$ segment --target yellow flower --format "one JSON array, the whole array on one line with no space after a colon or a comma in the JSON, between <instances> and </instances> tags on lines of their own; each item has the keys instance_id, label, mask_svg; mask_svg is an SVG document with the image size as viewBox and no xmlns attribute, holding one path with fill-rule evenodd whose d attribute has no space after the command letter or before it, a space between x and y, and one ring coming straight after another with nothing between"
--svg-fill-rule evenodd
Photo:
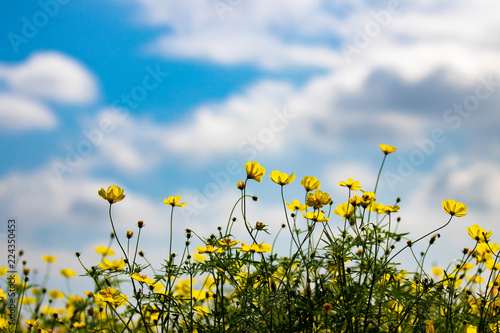
<instances>
[{"instance_id":1,"label":"yellow flower","mask_svg":"<svg viewBox=\"0 0 500 333\"><path fill-rule=\"evenodd\" d=\"M199 262L203 262L207 260L206 259L205 256L202 255L198 253L193 253L192 255L193 259L194 259Z\"/></svg>"},{"instance_id":2,"label":"yellow flower","mask_svg":"<svg viewBox=\"0 0 500 333\"><path fill-rule=\"evenodd\" d=\"M106 303L112 306L121 306L127 303L128 299L125 295L121 294L119 290L117 290L113 287L106 287L102 289L98 292L98 293L94 295L95 299L101 302Z\"/></svg>"},{"instance_id":3,"label":"yellow flower","mask_svg":"<svg viewBox=\"0 0 500 333\"><path fill-rule=\"evenodd\" d=\"M457 276L453 274L454 275L443 276L442 280L443 284L443 286L453 285L456 289L457 288L461 285L463 279L457 278Z\"/></svg>"},{"instance_id":4,"label":"yellow flower","mask_svg":"<svg viewBox=\"0 0 500 333\"><path fill-rule=\"evenodd\" d=\"M482 229L479 225L475 224L470 227L467 227L467 231L473 240L475 240L479 242L484 242L488 241L491 236L493 235L493 231L487 232L483 227Z\"/></svg>"},{"instance_id":5,"label":"yellow flower","mask_svg":"<svg viewBox=\"0 0 500 333\"><path fill-rule=\"evenodd\" d=\"M342 181L339 182L339 185L345 187L347 187L353 191L361 190L362 186L360 186L360 181L354 181L353 178L349 178L346 182Z\"/></svg>"},{"instance_id":6,"label":"yellow flower","mask_svg":"<svg viewBox=\"0 0 500 333\"><path fill-rule=\"evenodd\" d=\"M378 213L381 214L386 213L384 214L389 214L393 212L398 212L400 207L398 206L387 205L383 206L383 205L379 208L378 206L377 209Z\"/></svg>"},{"instance_id":7,"label":"yellow flower","mask_svg":"<svg viewBox=\"0 0 500 333\"><path fill-rule=\"evenodd\" d=\"M206 247L202 246L198 247L195 247L199 254L212 253L222 253L223 251L223 249L221 248L216 249L211 245L207 245Z\"/></svg>"},{"instance_id":8,"label":"yellow flower","mask_svg":"<svg viewBox=\"0 0 500 333\"><path fill-rule=\"evenodd\" d=\"M115 254L115 251L112 249L105 246L98 246L100 247L95 247L95 251L99 254L105 256L110 256Z\"/></svg>"},{"instance_id":9,"label":"yellow flower","mask_svg":"<svg viewBox=\"0 0 500 333\"><path fill-rule=\"evenodd\" d=\"M261 243L258 244L254 243L249 246L246 243L242 242L242 248L238 251L243 252L253 252L251 253L257 252L261 253L262 252L269 252L273 249L272 248L271 246L267 244Z\"/></svg>"},{"instance_id":10,"label":"yellow flower","mask_svg":"<svg viewBox=\"0 0 500 333\"><path fill-rule=\"evenodd\" d=\"M233 240L232 240L229 238L227 238L223 240L218 240L219 245L221 246L225 246L229 247L237 245L237 244L241 242Z\"/></svg>"},{"instance_id":11,"label":"yellow flower","mask_svg":"<svg viewBox=\"0 0 500 333\"><path fill-rule=\"evenodd\" d=\"M56 262L56 257L52 255L43 255L42 258L45 262L49 263L53 263Z\"/></svg>"},{"instance_id":12,"label":"yellow flower","mask_svg":"<svg viewBox=\"0 0 500 333\"><path fill-rule=\"evenodd\" d=\"M352 196L354 197L349 198L349 203L355 207L361 204L361 198L357 195Z\"/></svg>"},{"instance_id":13,"label":"yellow flower","mask_svg":"<svg viewBox=\"0 0 500 333\"><path fill-rule=\"evenodd\" d=\"M236 187L241 190L243 190L246 186L246 185L245 181L241 181L237 183Z\"/></svg>"},{"instance_id":14,"label":"yellow flower","mask_svg":"<svg viewBox=\"0 0 500 333\"><path fill-rule=\"evenodd\" d=\"M355 211L355 207L354 207L347 202L346 203L340 204L336 207L338 208L332 212L342 217L344 217L344 219L349 219L354 215Z\"/></svg>"},{"instance_id":15,"label":"yellow flower","mask_svg":"<svg viewBox=\"0 0 500 333\"><path fill-rule=\"evenodd\" d=\"M78 329L78 328L82 328L87 324L84 322L75 322L74 321L73 326Z\"/></svg>"},{"instance_id":16,"label":"yellow flower","mask_svg":"<svg viewBox=\"0 0 500 333\"><path fill-rule=\"evenodd\" d=\"M295 180L295 176L294 173L291 173L289 177L287 173L281 173L280 171L276 170L274 170L271 174L270 176L271 180L277 184L282 185L282 186L288 184L289 184Z\"/></svg>"},{"instance_id":17,"label":"yellow flower","mask_svg":"<svg viewBox=\"0 0 500 333\"><path fill-rule=\"evenodd\" d=\"M67 278L69 278L77 275L77 274L74 270L67 268L68 269L63 269L60 271L61 275Z\"/></svg>"},{"instance_id":18,"label":"yellow flower","mask_svg":"<svg viewBox=\"0 0 500 333\"><path fill-rule=\"evenodd\" d=\"M329 221L329 218L325 217L324 212L322 211L317 211L314 213L310 212L306 212L306 214L302 214L303 217L309 220L315 221L320 223Z\"/></svg>"},{"instance_id":19,"label":"yellow flower","mask_svg":"<svg viewBox=\"0 0 500 333\"><path fill-rule=\"evenodd\" d=\"M0 277L4 275L8 272L8 268L9 267L5 266L1 268L0 269Z\"/></svg>"},{"instance_id":20,"label":"yellow flower","mask_svg":"<svg viewBox=\"0 0 500 333\"><path fill-rule=\"evenodd\" d=\"M500 263L496 263L494 259L493 258L486 260L486 268L491 271L499 271L500 269Z\"/></svg>"},{"instance_id":21,"label":"yellow flower","mask_svg":"<svg viewBox=\"0 0 500 333\"><path fill-rule=\"evenodd\" d=\"M48 292L49 297L52 298L57 299L61 299L65 296L64 295L61 291L57 290L52 290Z\"/></svg>"},{"instance_id":22,"label":"yellow flower","mask_svg":"<svg viewBox=\"0 0 500 333\"><path fill-rule=\"evenodd\" d=\"M125 195L123 194L124 190L117 186L113 185L109 186L106 192L102 187L98 192L98 193L102 198L106 200L111 204L118 202L124 199Z\"/></svg>"},{"instance_id":23,"label":"yellow flower","mask_svg":"<svg viewBox=\"0 0 500 333\"><path fill-rule=\"evenodd\" d=\"M246 163L245 167L247 174L247 179L253 179L258 182L260 182L265 173L265 168L261 167L259 163L254 161L255 162L250 161Z\"/></svg>"},{"instance_id":24,"label":"yellow flower","mask_svg":"<svg viewBox=\"0 0 500 333\"><path fill-rule=\"evenodd\" d=\"M0 330L3 330L8 331L9 325L10 325L8 320L4 319L5 318L0 317Z\"/></svg>"},{"instance_id":25,"label":"yellow flower","mask_svg":"<svg viewBox=\"0 0 500 333\"><path fill-rule=\"evenodd\" d=\"M304 203L304 205L300 204L300 203L298 200L294 199L291 204L287 202L286 203L287 207L292 211L305 211L307 207Z\"/></svg>"},{"instance_id":26,"label":"yellow flower","mask_svg":"<svg viewBox=\"0 0 500 333\"><path fill-rule=\"evenodd\" d=\"M131 278L137 281L145 283L149 285L153 285L155 282L154 280L147 277L147 275L140 275L137 273L135 273L131 275Z\"/></svg>"},{"instance_id":27,"label":"yellow flower","mask_svg":"<svg viewBox=\"0 0 500 333\"><path fill-rule=\"evenodd\" d=\"M444 275L444 273L443 269L442 269L438 267L436 267L432 268L432 271L431 271L433 275L440 277Z\"/></svg>"},{"instance_id":28,"label":"yellow flower","mask_svg":"<svg viewBox=\"0 0 500 333\"><path fill-rule=\"evenodd\" d=\"M38 325L38 321L35 319L30 320L24 319L24 322L31 328Z\"/></svg>"},{"instance_id":29,"label":"yellow flower","mask_svg":"<svg viewBox=\"0 0 500 333\"><path fill-rule=\"evenodd\" d=\"M476 275L474 276L467 276L467 279L473 283L481 283L485 282L485 279L483 277Z\"/></svg>"},{"instance_id":30,"label":"yellow flower","mask_svg":"<svg viewBox=\"0 0 500 333\"><path fill-rule=\"evenodd\" d=\"M451 200L446 200L442 202L442 205L444 209L444 211L452 216L462 217L467 215L465 212L467 211L467 207L462 203L460 202L455 202L455 200L449 199Z\"/></svg>"},{"instance_id":31,"label":"yellow flower","mask_svg":"<svg viewBox=\"0 0 500 333\"><path fill-rule=\"evenodd\" d=\"M301 184L307 192L318 189L321 185L321 182L317 180L317 178L313 176L305 176L301 182Z\"/></svg>"},{"instance_id":32,"label":"yellow flower","mask_svg":"<svg viewBox=\"0 0 500 333\"><path fill-rule=\"evenodd\" d=\"M207 315L210 314L210 310L205 306L201 305L197 305L193 307L193 309L197 314L199 318L203 318Z\"/></svg>"},{"instance_id":33,"label":"yellow flower","mask_svg":"<svg viewBox=\"0 0 500 333\"><path fill-rule=\"evenodd\" d=\"M112 270L117 271L123 269L126 265L122 257L120 260L109 261L106 257L103 257L103 262L101 263L100 261L99 265L102 269L107 270Z\"/></svg>"},{"instance_id":34,"label":"yellow flower","mask_svg":"<svg viewBox=\"0 0 500 333\"><path fill-rule=\"evenodd\" d=\"M366 208L371 204L376 201L375 195L374 192L364 192L360 199L360 205L365 208Z\"/></svg>"},{"instance_id":35,"label":"yellow flower","mask_svg":"<svg viewBox=\"0 0 500 333\"><path fill-rule=\"evenodd\" d=\"M185 203L180 203L181 197L180 195L176 195L175 197L170 195L168 199L164 199L164 202L166 205L183 207L187 204Z\"/></svg>"},{"instance_id":36,"label":"yellow flower","mask_svg":"<svg viewBox=\"0 0 500 333\"><path fill-rule=\"evenodd\" d=\"M36 303L36 299L33 297L23 296L22 301L22 303L27 304L34 304Z\"/></svg>"},{"instance_id":37,"label":"yellow flower","mask_svg":"<svg viewBox=\"0 0 500 333\"><path fill-rule=\"evenodd\" d=\"M477 333L477 329L476 327L472 325L468 325L466 332L467 333Z\"/></svg>"},{"instance_id":38,"label":"yellow flower","mask_svg":"<svg viewBox=\"0 0 500 333\"><path fill-rule=\"evenodd\" d=\"M394 146L390 146L385 144L383 144L379 145L380 148L385 155L387 155L396 151L396 148Z\"/></svg>"},{"instance_id":39,"label":"yellow flower","mask_svg":"<svg viewBox=\"0 0 500 333\"><path fill-rule=\"evenodd\" d=\"M320 190L316 190L315 192L307 194L306 201L307 206L312 207L315 209L318 209L322 207L331 203L332 201L328 193L324 193Z\"/></svg>"}]
</instances>

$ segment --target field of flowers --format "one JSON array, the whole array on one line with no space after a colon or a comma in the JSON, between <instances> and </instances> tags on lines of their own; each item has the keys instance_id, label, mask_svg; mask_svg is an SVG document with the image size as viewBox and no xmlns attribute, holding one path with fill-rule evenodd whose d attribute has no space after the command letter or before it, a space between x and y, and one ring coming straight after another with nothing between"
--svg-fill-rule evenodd
<instances>
[{"instance_id":1,"label":"field of flowers","mask_svg":"<svg viewBox=\"0 0 500 333\"><path fill-rule=\"evenodd\" d=\"M229 203L227 224L210 235L198 235L196 230L185 229L185 246L181 254L172 253L172 225L175 219L174 213L185 206L179 195L167 197L163 202L171 208L169 254L162 264L150 263L138 247L143 234L147 229L144 221L138 221L137 228L123 235L116 233L112 212L113 205L126 204L124 189L114 185L99 190L97 194L108 203L111 234L109 245L96 248L102 259L100 263L86 263L75 253L88 277L93 280L94 289L79 295L46 289L47 280L31 284L30 269L22 260L22 252L18 254L18 269L21 275L9 276L7 267L0 267L0 331L8 332L281 332L500 332L500 301L498 293L500 282L499 244L490 242L493 233L473 224L467 230L471 238L470 246L456 255L461 258L444 268L435 267L429 272L424 269L427 251L440 236L438 231L457 219L467 215L467 208L463 203L443 198L443 221L437 228L417 237L398 231L399 197L390 204L378 203L376 196L378 183L386 158L397 149L392 146L380 145L383 158L374 190L363 188L359 181L350 178L339 183L345 190L345 202L334 205L329 193L320 190L321 182L312 176L305 176L300 184L305 190L304 197L286 201L286 186L295 186L295 175L274 170L269 174L270 180L280 186L283 211L282 227L270 245L262 242L262 235L268 232L268 225L247 219L247 202L257 200L255 187L266 175L266 170L257 162L247 162L245 179L234 185L241 194L236 203ZM405 250L413 255L417 269L411 272L400 268L399 255ZM282 232L291 239L286 255L273 252ZM248 232L245 238L236 239L231 230L236 223L243 224ZM427 250L416 254L413 244L426 242ZM67 269L60 272L68 279L75 275L74 271ZM48 265L56 261L56 257L43 256ZM120 257L119 261L107 259L116 252ZM58 308L51 305L63 301L66 306ZM204 244L197 247L190 245L193 240Z\"/></svg>"}]
</instances>

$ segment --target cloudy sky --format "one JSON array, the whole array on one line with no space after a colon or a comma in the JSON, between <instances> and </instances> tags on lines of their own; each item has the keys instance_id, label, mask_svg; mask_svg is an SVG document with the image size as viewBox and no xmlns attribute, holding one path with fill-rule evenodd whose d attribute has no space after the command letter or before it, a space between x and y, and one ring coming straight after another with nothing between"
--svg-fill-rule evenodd
<instances>
[{"instance_id":1,"label":"cloudy sky","mask_svg":"<svg viewBox=\"0 0 500 333\"><path fill-rule=\"evenodd\" d=\"M0 13L0 187L0 215L4 248L7 219L16 218L18 228L17 247L25 250L30 267L39 267L42 253L57 256L56 269L70 267L82 273L73 253L81 250L84 263L96 265L95 246L107 244L110 227L107 215L108 204L96 195L99 188L115 184L125 189L126 199L112 207L119 234L134 229L138 220L145 220L142 248L157 267L168 252L170 210L162 199L178 193L188 205L174 212L174 247L181 251L185 227L207 236L225 224L239 192L234 185L245 178L244 163L257 160L270 172L276 169L297 174L296 182L286 187L286 200L304 199L300 181L306 175L316 176L323 184L321 189L330 193L336 205L345 201L347 194L337 183L350 177L361 181L364 190L372 190L383 155L378 147L382 143L397 146L397 152L388 156L378 189L378 201L389 204L401 196L400 229L413 232L415 238L448 221L440 205L445 198L463 202L469 207L469 216L455 219L431 251L432 260L442 266L460 255L461 248L474 245L466 233L466 227L475 223L495 232L498 228L500 173L500 42L499 1L487 0L477 3L466 1L345 1L299 0L295 1L203 0L117 0L95 1L45 0L2 3ZM261 198L249 208L250 220L265 222L274 233L284 221L279 188L266 176L261 183L250 182L248 192ZM239 239L248 242L242 229L237 227ZM341 226L340 218L332 218L330 223Z\"/></svg>"}]
</instances>

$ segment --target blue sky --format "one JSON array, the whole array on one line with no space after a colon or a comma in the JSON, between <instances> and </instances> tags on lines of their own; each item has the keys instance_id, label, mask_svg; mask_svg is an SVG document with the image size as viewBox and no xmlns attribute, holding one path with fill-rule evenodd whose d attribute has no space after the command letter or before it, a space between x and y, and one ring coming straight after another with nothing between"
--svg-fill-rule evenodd
<instances>
[{"instance_id":1,"label":"blue sky","mask_svg":"<svg viewBox=\"0 0 500 333\"><path fill-rule=\"evenodd\" d=\"M287 188L287 201L304 197L299 182L305 175L316 175L337 204L345 201L345 192L337 183L350 177L360 180L365 190L373 189L382 156L378 144L396 145L398 151L388 158L379 188L379 201L388 204L401 196L401 230L413 231L416 237L447 221L440 204L449 197L468 204L470 213L443 232L434 254L440 266L459 256L463 246L472 246L465 227L476 223L495 232L499 201L495 191L500 185L500 92L498 2L486 0L481 6L465 1L386 2L374 4L370 1L224 1L118 0L98 1L44 0L1 4L0 37L0 219L17 218L19 226L18 244L34 267L42 254L56 254L58 267L80 269L72 253L82 250L88 263L95 264L94 246L106 244L109 228L106 203L96 195L99 188L114 184L124 188L127 198L113 208L122 234L144 219L144 250L158 264L167 252L169 210L162 199L179 193L188 206L176 211L174 231L179 249L183 242L183 229L190 227L206 237L225 221L238 194L234 185L245 177L242 166L250 159L259 161L269 172L276 169L297 174L297 181ZM261 198L252 206L251 219L264 221L276 232L283 220L278 187L266 177L262 183L251 184L249 190Z\"/></svg>"}]
</instances>

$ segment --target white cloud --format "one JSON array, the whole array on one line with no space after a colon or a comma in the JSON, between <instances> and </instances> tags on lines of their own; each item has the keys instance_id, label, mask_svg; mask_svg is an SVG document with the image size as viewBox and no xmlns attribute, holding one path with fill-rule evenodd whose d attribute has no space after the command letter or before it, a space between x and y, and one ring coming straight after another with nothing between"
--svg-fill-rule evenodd
<instances>
[{"instance_id":1,"label":"white cloud","mask_svg":"<svg viewBox=\"0 0 500 333\"><path fill-rule=\"evenodd\" d=\"M338 54L327 47L306 45L296 43L288 44L277 38L263 34L257 34L250 31L219 31L213 29L193 34L167 36L160 39L151 46L151 50L168 57L189 58L211 61L227 65L244 64L256 64L268 70L282 70L291 66L308 67L331 68L338 64L343 59Z\"/></svg>"},{"instance_id":2,"label":"white cloud","mask_svg":"<svg viewBox=\"0 0 500 333\"><path fill-rule=\"evenodd\" d=\"M43 105L35 101L17 96L6 94L0 94L0 127L6 130L12 130L16 131L34 129L43 129L45 130L54 128L57 124L57 120L52 111Z\"/></svg>"},{"instance_id":3,"label":"white cloud","mask_svg":"<svg viewBox=\"0 0 500 333\"><path fill-rule=\"evenodd\" d=\"M17 65L0 64L0 80L5 80L9 89L20 94L31 96L64 103L74 103L79 104L92 102L96 100L98 93L98 89L96 79L93 74L78 61L66 55L55 52L44 52L34 54L24 62Z\"/></svg>"}]
</instances>

